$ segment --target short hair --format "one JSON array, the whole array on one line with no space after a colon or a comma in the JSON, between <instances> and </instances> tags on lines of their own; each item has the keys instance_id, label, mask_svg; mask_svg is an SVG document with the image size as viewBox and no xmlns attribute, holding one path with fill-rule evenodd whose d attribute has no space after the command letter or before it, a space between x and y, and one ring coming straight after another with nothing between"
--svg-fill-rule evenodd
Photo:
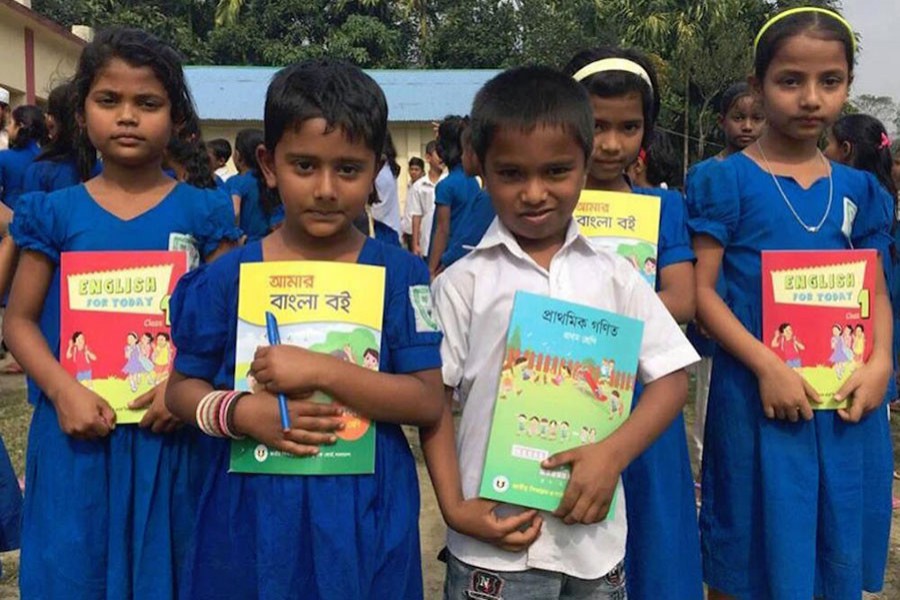
<instances>
[{"instance_id":1,"label":"short hair","mask_svg":"<svg viewBox=\"0 0 900 600\"><path fill-rule=\"evenodd\" d=\"M474 100L471 118L471 145L480 162L484 162L486 155L499 128L510 127L530 132L540 125L560 127L573 136L584 152L585 161L589 160L593 147L593 115L587 91L569 76L548 67L530 66L510 69L489 80L479 91Z\"/></svg>"},{"instance_id":2,"label":"short hair","mask_svg":"<svg viewBox=\"0 0 900 600\"><path fill-rule=\"evenodd\" d=\"M432 154L432 155L436 152L437 148L437 143L435 140L431 140L426 144L425 149L426 154Z\"/></svg>"},{"instance_id":3,"label":"short hair","mask_svg":"<svg viewBox=\"0 0 900 600\"><path fill-rule=\"evenodd\" d=\"M387 128L388 108L384 94L376 82L359 68L342 61L327 59L315 59L300 62L280 70L274 77L267 91L264 116L264 133L266 149L273 151L287 129L314 118L324 118L329 132L339 127L347 138L353 142L362 141L378 158L383 150Z\"/></svg>"},{"instance_id":4,"label":"short hair","mask_svg":"<svg viewBox=\"0 0 900 600\"><path fill-rule=\"evenodd\" d=\"M229 160L232 154L232 147L228 140L222 138L219 138L208 141L206 144L209 149L213 152L213 154L217 159L226 161Z\"/></svg>"},{"instance_id":5,"label":"short hair","mask_svg":"<svg viewBox=\"0 0 900 600\"><path fill-rule=\"evenodd\" d=\"M639 65L646 73L650 81L649 85L640 75L627 71L613 70L598 72L583 79L580 83L592 95L604 98L622 96L632 92L641 94L644 120L644 135L641 147L648 149L653 139L653 132L660 109L659 84L655 68L650 60L642 53L634 49L611 46L601 46L601 47L580 51L569 61L563 71L572 77L584 67L596 61L612 58L626 59Z\"/></svg>"},{"instance_id":6,"label":"short hair","mask_svg":"<svg viewBox=\"0 0 900 600\"><path fill-rule=\"evenodd\" d=\"M423 170L424 170L424 159L415 156L410 158L408 162L408 166L411 167L416 166Z\"/></svg>"}]
</instances>

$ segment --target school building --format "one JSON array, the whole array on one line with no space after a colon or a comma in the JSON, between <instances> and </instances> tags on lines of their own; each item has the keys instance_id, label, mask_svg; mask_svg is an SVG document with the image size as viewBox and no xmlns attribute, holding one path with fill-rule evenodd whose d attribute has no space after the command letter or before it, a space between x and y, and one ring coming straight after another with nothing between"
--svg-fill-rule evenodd
<instances>
[{"instance_id":1,"label":"school building","mask_svg":"<svg viewBox=\"0 0 900 600\"><path fill-rule=\"evenodd\" d=\"M31 10L29 0L0 0L0 46L3 50L3 59L0 63L0 85L10 91L10 104L15 107L21 104L43 104L52 88L60 82L70 77L74 72L82 49L86 41L59 24ZM90 31L85 28L76 31Z\"/></svg>"},{"instance_id":2,"label":"school building","mask_svg":"<svg viewBox=\"0 0 900 600\"><path fill-rule=\"evenodd\" d=\"M367 71L383 89L389 106L389 126L403 170L398 181L401 204L405 203L405 194L408 181L406 170L408 159L413 156L424 157L425 145L434 138L433 123L450 114L467 115L470 111L474 96L484 83L499 72L494 70L371 70ZM241 129L250 127L261 128L267 87L277 68L259 67L189 66L184 70L201 119L204 139L226 138L233 144L236 133Z\"/></svg>"}]
</instances>

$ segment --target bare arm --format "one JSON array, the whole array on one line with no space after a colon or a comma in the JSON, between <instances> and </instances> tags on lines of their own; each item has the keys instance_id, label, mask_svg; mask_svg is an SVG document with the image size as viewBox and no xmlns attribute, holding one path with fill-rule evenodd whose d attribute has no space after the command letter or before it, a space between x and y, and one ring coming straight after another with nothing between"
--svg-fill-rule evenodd
<instances>
[{"instance_id":1,"label":"bare arm","mask_svg":"<svg viewBox=\"0 0 900 600\"><path fill-rule=\"evenodd\" d=\"M696 299L696 292L694 268L692 262L681 262L662 268L659 273L660 285L658 296L677 323L682 324L690 322L695 317Z\"/></svg>"},{"instance_id":2,"label":"bare arm","mask_svg":"<svg viewBox=\"0 0 900 600\"><path fill-rule=\"evenodd\" d=\"M441 258L447 248L449 238L451 209L448 205L436 205L434 219L435 221L433 233L429 251L429 269L433 277L439 272Z\"/></svg>"},{"instance_id":3,"label":"bare arm","mask_svg":"<svg viewBox=\"0 0 900 600\"><path fill-rule=\"evenodd\" d=\"M231 195L235 217L235 223L238 223L239 221L241 209L241 196L236 194Z\"/></svg>"},{"instance_id":4,"label":"bare arm","mask_svg":"<svg viewBox=\"0 0 900 600\"><path fill-rule=\"evenodd\" d=\"M0 295L4 294L9 291L18 261L18 249L11 235L6 235L0 242Z\"/></svg>"},{"instance_id":5,"label":"bare arm","mask_svg":"<svg viewBox=\"0 0 900 600\"><path fill-rule=\"evenodd\" d=\"M419 240L420 240L422 219L421 215L412 215L411 227L412 231L411 237L412 253L418 256L422 256L422 251Z\"/></svg>"}]
</instances>

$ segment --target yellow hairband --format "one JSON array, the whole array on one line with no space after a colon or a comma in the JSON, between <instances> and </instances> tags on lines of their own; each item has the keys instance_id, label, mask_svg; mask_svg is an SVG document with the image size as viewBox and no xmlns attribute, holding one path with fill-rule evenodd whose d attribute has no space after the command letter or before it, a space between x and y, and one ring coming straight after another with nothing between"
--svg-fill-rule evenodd
<instances>
[{"instance_id":1,"label":"yellow hairband","mask_svg":"<svg viewBox=\"0 0 900 600\"><path fill-rule=\"evenodd\" d=\"M653 89L653 85L647 71L637 63L629 59L617 58L607 58L592 62L578 70L573 76L576 81L580 82L590 76L601 72L612 71L623 71L636 75L648 84L652 93Z\"/></svg>"},{"instance_id":2,"label":"yellow hairband","mask_svg":"<svg viewBox=\"0 0 900 600\"><path fill-rule=\"evenodd\" d=\"M754 54L756 51L760 41L764 35L774 24L787 17L792 15L806 12L819 13L832 17L846 27L850 35L853 52L855 53L857 49L856 44L856 39L851 24L843 17L839 14L831 10L819 7L797 7L777 14L768 20L759 31L754 41Z\"/></svg>"}]
</instances>

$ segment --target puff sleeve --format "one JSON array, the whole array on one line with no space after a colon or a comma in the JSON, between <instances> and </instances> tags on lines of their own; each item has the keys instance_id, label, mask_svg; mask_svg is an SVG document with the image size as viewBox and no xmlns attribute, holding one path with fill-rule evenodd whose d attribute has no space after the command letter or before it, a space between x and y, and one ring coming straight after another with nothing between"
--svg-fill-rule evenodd
<instances>
[{"instance_id":1,"label":"puff sleeve","mask_svg":"<svg viewBox=\"0 0 900 600\"><path fill-rule=\"evenodd\" d=\"M387 254L392 258L388 265L384 330L388 347L391 352L394 373L409 373L441 367L440 345L442 337L434 315L431 292L429 286L429 272L424 262L401 250L387 247Z\"/></svg>"},{"instance_id":2,"label":"puff sleeve","mask_svg":"<svg viewBox=\"0 0 900 600\"><path fill-rule=\"evenodd\" d=\"M688 212L688 229L692 236L709 235L724 247L728 246L739 224L740 218L740 190L737 172L731 160L725 160L701 169L691 178L686 204Z\"/></svg>"},{"instance_id":3,"label":"puff sleeve","mask_svg":"<svg viewBox=\"0 0 900 600\"><path fill-rule=\"evenodd\" d=\"M687 227L684 198L678 191L660 190L661 208L658 258L658 268L661 269L671 265L695 260L695 256L691 246L691 242Z\"/></svg>"},{"instance_id":4,"label":"puff sleeve","mask_svg":"<svg viewBox=\"0 0 900 600\"><path fill-rule=\"evenodd\" d=\"M60 259L60 253L65 237L66 219L64 213L66 204L62 199L54 201L49 194L42 192L35 192L22 195L18 199L12 223L10 227L10 232L17 246L24 250L30 250L44 254L57 264Z\"/></svg>"},{"instance_id":5,"label":"puff sleeve","mask_svg":"<svg viewBox=\"0 0 900 600\"><path fill-rule=\"evenodd\" d=\"M892 242L891 230L895 213L894 206L895 201L873 175L869 173L859 173L864 180L861 186L861 194L857 200L857 213L853 222L851 237L851 241L854 248L876 249L884 258L887 263Z\"/></svg>"},{"instance_id":6,"label":"puff sleeve","mask_svg":"<svg viewBox=\"0 0 900 600\"><path fill-rule=\"evenodd\" d=\"M242 232L236 225L232 200L223 190L203 190L203 197L201 201L196 232L197 241L201 253L204 259L214 251L223 240L236 241L241 238Z\"/></svg>"}]
</instances>

